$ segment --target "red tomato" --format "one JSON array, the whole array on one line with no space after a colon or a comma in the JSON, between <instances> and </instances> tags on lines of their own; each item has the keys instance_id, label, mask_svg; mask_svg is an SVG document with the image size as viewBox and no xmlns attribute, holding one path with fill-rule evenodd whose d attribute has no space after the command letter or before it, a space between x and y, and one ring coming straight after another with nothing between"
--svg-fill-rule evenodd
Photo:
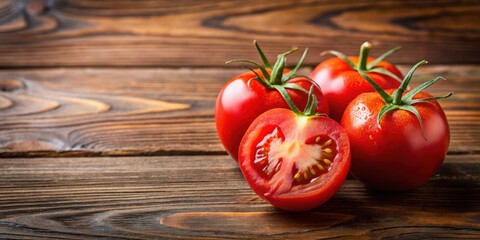
<instances>
[{"instance_id":1,"label":"red tomato","mask_svg":"<svg viewBox=\"0 0 480 240\"><path fill-rule=\"evenodd\" d=\"M239 162L240 168L245 178L254 191L273 205L284 210L295 211L302 211L312 209L322 204L332 197L339 189L347 176L350 164L350 150L348 137L340 125L330 118L319 116L298 116L290 110L277 108L266 112L261 115L251 124L241 142L239 152Z\"/></svg>"},{"instance_id":2,"label":"red tomato","mask_svg":"<svg viewBox=\"0 0 480 240\"><path fill-rule=\"evenodd\" d=\"M267 87L268 86L286 86L288 85L302 88L306 92L313 84L314 88L313 92L318 100L318 104L316 109L318 113L329 113L328 104L324 98L319 86L312 81L305 77L294 77L282 82L274 79L264 78L261 70L255 70L258 76L252 72L246 72L231 79L221 90L218 96L216 104L215 113L216 128L220 139L223 145L232 158L238 159L238 148L241 140L245 132L255 118L266 111L275 108L289 108L283 97L276 89ZM285 87L289 96L300 109L303 109L307 103L308 93L295 89ZM281 74L285 75L290 73L290 70L280 68L278 79L283 78ZM263 69L273 78L272 70L267 67ZM255 79L261 77L264 84ZM259 50L260 56L264 54ZM284 61L280 57L278 61ZM299 64L304 60L302 59Z\"/></svg>"},{"instance_id":3,"label":"red tomato","mask_svg":"<svg viewBox=\"0 0 480 240\"><path fill-rule=\"evenodd\" d=\"M390 103L391 110L387 111L380 119L380 124L376 124L380 113L387 104L380 94L376 92L361 94L350 103L344 113L341 123L349 136L352 154L352 164L351 171L355 177L370 187L382 190L401 191L416 188L429 179L441 165L445 158L449 143L449 126L445 114L436 100L426 100L433 97L427 93L421 91L412 96L412 101L403 99L397 105ZM395 90L387 90L386 94L392 94ZM399 95L405 98L409 91ZM413 113L418 112L420 119ZM423 99L427 101L417 101Z\"/></svg>"},{"instance_id":4,"label":"red tomato","mask_svg":"<svg viewBox=\"0 0 480 240\"><path fill-rule=\"evenodd\" d=\"M368 67L376 58L367 57L370 45L367 44L368 49L365 50L362 44L362 50L368 52L359 57L347 57L354 66L353 67L343 59L339 57L332 58L324 61L317 66L310 75L310 78L319 84L329 104L330 116L335 120L340 121L342 114L349 103L357 96L362 93L375 91L372 87L356 70L363 64L365 66L362 70L378 84L383 89L395 88L400 85L400 81L403 77L401 73L395 66L390 63L385 61L381 61L373 66ZM378 73L385 70L391 74ZM396 48L385 55L388 55L396 50ZM398 77L398 79L393 78L390 75ZM383 55L382 59L387 56Z\"/></svg>"}]
</instances>

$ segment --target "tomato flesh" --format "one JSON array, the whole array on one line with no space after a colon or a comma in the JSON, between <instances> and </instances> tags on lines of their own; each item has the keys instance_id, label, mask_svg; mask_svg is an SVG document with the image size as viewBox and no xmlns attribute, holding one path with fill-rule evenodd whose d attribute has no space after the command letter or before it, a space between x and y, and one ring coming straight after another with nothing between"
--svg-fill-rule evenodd
<instances>
[{"instance_id":1,"label":"tomato flesh","mask_svg":"<svg viewBox=\"0 0 480 240\"><path fill-rule=\"evenodd\" d=\"M292 211L298 211L309 210L322 204L334 195L338 190L348 174L350 162L350 152L348 138L340 125L333 120L325 117L298 117L292 111L285 109L274 109L266 112L257 118L247 131L240 146L239 161L240 167L248 183L257 194L279 208Z\"/></svg>"}]
</instances>

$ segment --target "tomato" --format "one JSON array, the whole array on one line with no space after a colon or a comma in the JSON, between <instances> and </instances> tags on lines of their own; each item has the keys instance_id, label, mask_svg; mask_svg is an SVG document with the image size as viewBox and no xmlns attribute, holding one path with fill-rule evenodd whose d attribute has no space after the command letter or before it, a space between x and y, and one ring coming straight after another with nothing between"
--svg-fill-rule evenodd
<instances>
[{"instance_id":1,"label":"tomato","mask_svg":"<svg viewBox=\"0 0 480 240\"><path fill-rule=\"evenodd\" d=\"M370 84L364 80L362 76L356 70L361 69L383 89L395 88L400 85L400 81L403 77L400 71L392 64L382 60L386 57L400 48L393 49L376 59L367 56L371 46L368 42L362 45L359 57L348 57L335 51L328 51L325 53L331 53L338 56L324 61L317 66L310 75L310 78L319 84L323 93L329 102L330 116L334 119L339 121L346 107L355 97L364 92L370 92L374 91Z\"/></svg>"},{"instance_id":2,"label":"tomato","mask_svg":"<svg viewBox=\"0 0 480 240\"><path fill-rule=\"evenodd\" d=\"M418 187L430 178L442 164L446 155L450 139L449 126L444 111L435 99L451 96L434 97L423 91L424 87L440 79L439 77L410 91L405 90L411 75L419 64L417 64L406 79L407 84L403 84L399 90L388 90L382 93L374 92L361 94L352 101L345 110L341 123L349 136L352 154L352 162L351 171L355 177L370 187L382 190L399 191L408 190Z\"/></svg>"},{"instance_id":3,"label":"tomato","mask_svg":"<svg viewBox=\"0 0 480 240\"><path fill-rule=\"evenodd\" d=\"M238 155L238 148L241 140L245 132L255 118L268 110L275 108L290 108L278 91L278 87L285 89L295 104L303 109L306 105L307 99L307 89L314 85L314 94L318 100L317 112L324 113L329 113L328 104L324 98L319 86L312 81L305 77L295 77L294 73L303 61L304 56L295 69L291 71L283 68L285 59L283 55L280 55L278 61L273 67L266 61L264 61L265 66L259 66L263 69L243 73L233 78L224 85L219 94L216 102L215 113L215 118L217 133L223 145L232 158L237 159ZM264 56L258 47L257 48L263 60ZM281 66L279 69L274 66ZM264 76L266 72L269 76Z\"/></svg>"},{"instance_id":4,"label":"tomato","mask_svg":"<svg viewBox=\"0 0 480 240\"><path fill-rule=\"evenodd\" d=\"M250 126L243 137L239 150L239 166L245 178L255 193L277 207L288 211L302 211L312 209L322 204L332 197L339 189L347 176L350 164L350 150L348 137L340 125L332 119L322 116L299 116L290 110L278 108L267 111L259 116Z\"/></svg>"}]
</instances>

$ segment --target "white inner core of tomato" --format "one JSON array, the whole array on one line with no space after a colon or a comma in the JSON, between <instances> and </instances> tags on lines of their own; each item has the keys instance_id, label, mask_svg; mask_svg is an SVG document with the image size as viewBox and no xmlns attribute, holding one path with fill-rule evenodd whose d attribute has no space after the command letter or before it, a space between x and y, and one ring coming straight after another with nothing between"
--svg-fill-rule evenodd
<instances>
[{"instance_id":1,"label":"white inner core of tomato","mask_svg":"<svg viewBox=\"0 0 480 240\"><path fill-rule=\"evenodd\" d=\"M276 163L270 163L270 161L277 161L282 158L286 162L293 162L300 173L301 172L307 172L310 168L318 163L322 156L322 147L319 145L308 145L302 142L298 141L283 141L277 138L278 139L273 140L270 146L270 151L268 152L269 158L269 165L271 164L276 165Z\"/></svg>"},{"instance_id":2,"label":"white inner core of tomato","mask_svg":"<svg viewBox=\"0 0 480 240\"><path fill-rule=\"evenodd\" d=\"M277 126L270 134L266 134L264 138L257 145L257 150L254 162L261 171L266 175L269 182L270 190L264 195L277 195L286 193L295 185L307 184L317 180L322 175L329 171L335 154L334 142L329 138L325 136L315 136L308 141L303 134L296 134L292 136L286 136L285 141L280 137L281 131Z\"/></svg>"}]
</instances>

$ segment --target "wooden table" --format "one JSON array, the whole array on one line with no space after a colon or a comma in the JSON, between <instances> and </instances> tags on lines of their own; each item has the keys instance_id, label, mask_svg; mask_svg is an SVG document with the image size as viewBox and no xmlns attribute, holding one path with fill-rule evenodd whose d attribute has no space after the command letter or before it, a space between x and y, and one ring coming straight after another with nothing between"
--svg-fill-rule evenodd
<instances>
[{"instance_id":1,"label":"wooden table","mask_svg":"<svg viewBox=\"0 0 480 240\"><path fill-rule=\"evenodd\" d=\"M240 238L252 239L389 238L480 238L480 57L480 5L478 1L344 1L169 1L76 1L0 1L0 239L104 239L148 239L159 238L202 239ZM224 60L235 58L257 58L252 45L253 38L259 40L271 58L292 46L310 47L310 53L302 72L307 73L322 59L318 55L321 51L333 48L354 55L362 41L371 40L374 45L373 56L397 45L403 45L404 49L390 58L405 72L418 60L429 59L431 64L420 68L414 78L414 85L439 75L448 78L429 89L434 95L454 91L453 97L441 102L447 114L451 129L451 142L446 161L436 175L418 189L403 193L386 193L369 190L350 176L339 192L327 203L311 212L288 213L276 209L257 197L243 179L236 163L226 155L215 133L213 110L218 91L226 81L243 70L236 66L224 66ZM288 60L295 63L300 53Z\"/></svg>"}]
</instances>

